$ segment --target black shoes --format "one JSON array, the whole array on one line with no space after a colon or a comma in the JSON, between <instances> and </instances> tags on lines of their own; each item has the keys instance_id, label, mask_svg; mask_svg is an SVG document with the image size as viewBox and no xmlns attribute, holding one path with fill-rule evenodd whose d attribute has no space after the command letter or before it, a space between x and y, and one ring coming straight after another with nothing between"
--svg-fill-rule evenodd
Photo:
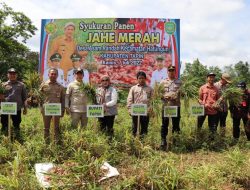
<instances>
[{"instance_id":1,"label":"black shoes","mask_svg":"<svg viewBox=\"0 0 250 190\"><path fill-rule=\"evenodd\" d=\"M161 149L162 151L166 151L167 147L167 143L166 140L162 140L161 143Z\"/></svg>"}]
</instances>

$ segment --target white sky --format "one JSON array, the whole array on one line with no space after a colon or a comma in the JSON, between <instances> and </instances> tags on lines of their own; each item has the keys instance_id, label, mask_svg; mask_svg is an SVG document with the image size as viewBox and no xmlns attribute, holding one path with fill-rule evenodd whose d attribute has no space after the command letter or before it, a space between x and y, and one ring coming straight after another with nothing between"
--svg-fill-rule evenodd
<instances>
[{"instance_id":1,"label":"white sky","mask_svg":"<svg viewBox=\"0 0 250 190\"><path fill-rule=\"evenodd\" d=\"M174 0L127 0L125 1L119 0L52 0L1 0L16 11L22 12L31 19L33 23L38 29L35 36L30 39L27 44L30 49L34 51L39 51L40 43L40 37L41 19L60 18L82 18L123 17L128 18L132 17L143 18L177 18L181 19L180 29L181 38L180 43L181 59L183 63L192 61L197 58L204 64L210 66L218 66L222 68L226 65L235 64L240 60L249 62L250 56L250 24L249 20L250 16L250 1L246 0L184 0L180 1Z\"/></svg>"}]
</instances>

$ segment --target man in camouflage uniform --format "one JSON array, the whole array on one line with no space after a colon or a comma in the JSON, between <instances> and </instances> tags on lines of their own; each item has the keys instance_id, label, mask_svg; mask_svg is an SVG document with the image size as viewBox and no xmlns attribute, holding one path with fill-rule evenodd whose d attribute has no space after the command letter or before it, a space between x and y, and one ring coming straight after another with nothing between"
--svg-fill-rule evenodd
<instances>
[{"instance_id":1,"label":"man in camouflage uniform","mask_svg":"<svg viewBox=\"0 0 250 190\"><path fill-rule=\"evenodd\" d=\"M3 83L3 87L4 86L6 91L2 100L0 101L11 102L16 102L17 104L17 115L11 115L12 120L14 128L15 136L16 140L21 140L20 132L21 114L21 109L23 106L23 113L25 116L27 112L26 103L27 95L25 87L23 83L18 81L17 80L17 74L16 69L12 68L8 70L8 72L7 76L9 80L7 82ZM2 134L3 134L7 136L8 132L8 115L1 115L1 119L2 129L1 128Z\"/></svg>"},{"instance_id":2,"label":"man in camouflage uniform","mask_svg":"<svg viewBox=\"0 0 250 190\"><path fill-rule=\"evenodd\" d=\"M60 117L63 117L64 113L65 103L65 96L64 87L60 84L57 81L58 74L58 70L53 68L52 67L49 71L49 80L46 81L41 84L39 91L41 92L42 98L42 107L41 111L43 116L44 126L44 138L47 145L50 141L50 137L49 139L50 133L50 125L52 117L53 116L45 116L45 112L43 104L48 103L61 103L61 109L62 111L61 116L54 116L54 137L56 142L58 142L60 133L59 127L60 123Z\"/></svg>"},{"instance_id":3,"label":"man in camouflage uniform","mask_svg":"<svg viewBox=\"0 0 250 190\"><path fill-rule=\"evenodd\" d=\"M172 127L173 127L172 131L173 133L175 132L179 133L180 131L180 105L181 105L180 100L180 92L181 82L180 80L175 78L175 68L174 66L170 66L169 68L168 66L168 78L162 81L161 81L160 85L163 85L164 89L162 100L163 100L162 122L161 131L161 140L162 138L161 146L162 150L165 150L167 146L167 137L168 131L169 119L168 117L164 117L164 106L177 106L177 117L172 117Z\"/></svg>"},{"instance_id":4,"label":"man in camouflage uniform","mask_svg":"<svg viewBox=\"0 0 250 190\"><path fill-rule=\"evenodd\" d=\"M218 112L218 122L220 123L221 131L221 135L224 136L225 136L226 120L228 113L228 105L227 100L222 99L222 92L226 89L227 89L229 83L230 85L231 81L230 77L228 73L223 73L221 77L221 80L215 83L214 86L218 88L220 99L219 97Z\"/></svg>"},{"instance_id":5,"label":"man in camouflage uniform","mask_svg":"<svg viewBox=\"0 0 250 190\"><path fill-rule=\"evenodd\" d=\"M81 122L81 127L86 127L88 119L86 114L87 98L86 94L82 91L80 91L80 88L82 84L83 86L83 82L82 80L84 76L83 75L83 70L80 68L74 70L74 72L75 80L68 85L66 92L66 97L65 102L66 112L67 114L71 114L71 126L74 128L76 128L80 120Z\"/></svg>"},{"instance_id":6,"label":"man in camouflage uniform","mask_svg":"<svg viewBox=\"0 0 250 190\"><path fill-rule=\"evenodd\" d=\"M140 70L137 74L137 78L138 84L135 84L137 85L131 87L127 98L127 107L129 111L130 115L131 113L131 105L134 104L147 104L148 110L151 108L151 99L153 95L153 90L150 86L146 85L146 73L141 71ZM147 134L148 130L149 119L149 115L145 116L140 116L140 126L141 126L140 137L143 138L143 136ZM134 137L136 136L137 132L137 127L139 127L137 123L138 118L139 116L132 116L132 133Z\"/></svg>"}]
</instances>

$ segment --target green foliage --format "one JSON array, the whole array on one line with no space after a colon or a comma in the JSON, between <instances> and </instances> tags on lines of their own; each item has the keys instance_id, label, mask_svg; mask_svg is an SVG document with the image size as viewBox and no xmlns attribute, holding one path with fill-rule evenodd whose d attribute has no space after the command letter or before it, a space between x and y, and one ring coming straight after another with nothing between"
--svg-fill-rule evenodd
<instances>
[{"instance_id":1,"label":"green foliage","mask_svg":"<svg viewBox=\"0 0 250 190\"><path fill-rule=\"evenodd\" d=\"M121 89L123 90L119 89L117 90L118 96L118 103L124 106L126 106L127 102L128 92L129 94L129 89Z\"/></svg>"},{"instance_id":2,"label":"green foliage","mask_svg":"<svg viewBox=\"0 0 250 190\"><path fill-rule=\"evenodd\" d=\"M39 73L35 71L31 71L33 72L26 72L24 76L23 82L24 82L28 91L34 91L35 89L38 90L40 85L42 81L41 81Z\"/></svg>"},{"instance_id":3,"label":"green foliage","mask_svg":"<svg viewBox=\"0 0 250 190\"><path fill-rule=\"evenodd\" d=\"M232 124L229 117L227 123L227 130L226 137L222 138L218 135L213 141L209 140L209 135L206 123L198 137L195 131L195 126L196 118L188 115L182 111L181 127L182 133L174 136L169 133L169 152L163 152L159 150L160 138L160 121L155 121L151 120L148 135L144 138L143 142L137 138L133 138L130 130L131 120L126 108L120 106L118 115L115 121L114 129L115 131L113 140L109 141L107 136L99 131L97 120L90 118L86 129L71 129L69 116L64 116L61 121L61 129L63 141L61 145L45 145L43 138L43 127L42 118L38 109L32 109L28 111L28 116L24 117L21 128L24 139L24 145L17 142L11 143L7 138L0 136L1 145L0 150L0 188L5 189L41 189L36 179L34 172L34 164L44 162L52 162L64 173L49 173L54 189L125 189L201 189L224 189L229 186L232 190L242 187L247 189L250 178L250 160L248 159L250 155L250 144L246 141L244 136L239 140L238 144L233 143L231 136ZM104 173L99 168L105 160L119 170L121 176L115 177L98 183L98 181ZM175 139L175 143L170 142L173 137Z\"/></svg>"},{"instance_id":4,"label":"green foliage","mask_svg":"<svg viewBox=\"0 0 250 190\"><path fill-rule=\"evenodd\" d=\"M31 22L31 20L22 13L13 11L13 9L9 7L4 3L0 3L0 64L1 66L0 75L2 79L6 79L6 75L7 71L11 66L17 69L19 74L19 77L22 78L22 76L29 67L30 69L30 62L26 60L29 53L29 49L25 46L26 40L30 38L31 36L35 34L36 28ZM38 58L36 63L38 63ZM8 22L5 21L8 20Z\"/></svg>"},{"instance_id":5,"label":"green foliage","mask_svg":"<svg viewBox=\"0 0 250 190\"><path fill-rule=\"evenodd\" d=\"M34 107L38 106L39 102L41 102L43 99L43 97L39 90L39 87L42 81L41 80L39 75L40 74L35 71L30 71L32 72L27 72L25 73L23 82L25 83L28 94L27 104L33 107Z\"/></svg>"},{"instance_id":6,"label":"green foliage","mask_svg":"<svg viewBox=\"0 0 250 190\"><path fill-rule=\"evenodd\" d=\"M243 94L244 94L242 90L243 89L241 89L237 87L231 86L222 91L222 93L221 98L227 100L231 101L229 102L232 103L234 105L239 105L241 103Z\"/></svg>"},{"instance_id":7,"label":"green foliage","mask_svg":"<svg viewBox=\"0 0 250 190\"><path fill-rule=\"evenodd\" d=\"M233 80L233 85L235 85L239 82L241 81L245 81L249 86L250 82L250 67L248 62L239 61L239 62L234 65L231 65L227 66L224 68L225 72L229 73Z\"/></svg>"},{"instance_id":8,"label":"green foliage","mask_svg":"<svg viewBox=\"0 0 250 190\"><path fill-rule=\"evenodd\" d=\"M85 93L90 101L91 101L91 103L95 104L96 102L96 91L94 86L87 84L82 83L80 86L79 90L80 88L80 92L81 91Z\"/></svg>"},{"instance_id":9,"label":"green foliage","mask_svg":"<svg viewBox=\"0 0 250 190\"><path fill-rule=\"evenodd\" d=\"M0 79L0 94L4 94L5 92L6 91L4 85L3 87L3 83Z\"/></svg>"},{"instance_id":10,"label":"green foliage","mask_svg":"<svg viewBox=\"0 0 250 190\"><path fill-rule=\"evenodd\" d=\"M153 95L151 99L152 110L150 110L151 112L150 111L150 116L154 118L152 119L156 119L160 118L162 107L162 99L164 91L164 86L157 83L154 85L153 94Z\"/></svg>"},{"instance_id":11,"label":"green foliage","mask_svg":"<svg viewBox=\"0 0 250 190\"><path fill-rule=\"evenodd\" d=\"M199 100L198 99L199 83L198 79L197 78L193 78L189 79L188 77L183 77L182 82L181 89L180 87L181 96L184 100L184 107L186 110L189 106L189 103L191 99Z\"/></svg>"}]
</instances>

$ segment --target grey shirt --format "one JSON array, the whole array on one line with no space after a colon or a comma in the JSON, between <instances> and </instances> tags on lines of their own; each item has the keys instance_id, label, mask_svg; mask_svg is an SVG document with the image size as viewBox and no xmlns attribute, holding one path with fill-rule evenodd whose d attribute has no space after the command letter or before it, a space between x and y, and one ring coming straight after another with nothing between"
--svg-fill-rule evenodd
<instances>
[{"instance_id":1,"label":"grey shirt","mask_svg":"<svg viewBox=\"0 0 250 190\"><path fill-rule=\"evenodd\" d=\"M8 102L16 102L17 104L17 110L20 111L22 107L25 107L25 100L27 99L27 95L25 86L22 82L16 81L12 81L8 80L7 82L3 83L4 86L6 91L5 96L5 101Z\"/></svg>"}]
</instances>

